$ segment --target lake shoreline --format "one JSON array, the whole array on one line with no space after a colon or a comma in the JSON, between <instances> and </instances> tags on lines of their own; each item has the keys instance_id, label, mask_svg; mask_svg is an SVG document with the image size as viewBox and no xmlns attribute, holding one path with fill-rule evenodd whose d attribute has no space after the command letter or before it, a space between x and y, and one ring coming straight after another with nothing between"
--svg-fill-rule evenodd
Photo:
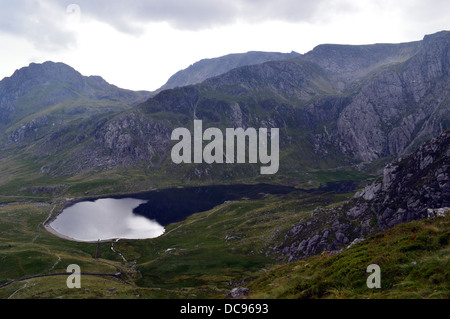
<instances>
[{"instance_id":1,"label":"lake shoreline","mask_svg":"<svg viewBox=\"0 0 450 319\"><path fill-rule=\"evenodd\" d=\"M357 187L354 183L349 181L343 181L328 184L314 189L301 189L291 186L264 183L198 186L157 189L134 193L108 195L93 197L75 198L67 199L62 209L49 220L44 223L44 228L55 236L71 241L97 244L98 240L88 239L84 240L75 238L61 233L51 226L63 212L81 203L94 203L100 200L125 200L130 199L146 201L131 209L131 214L136 215L157 223L163 228L162 234L153 237L143 238L136 237L132 234L123 233L124 237L120 236L113 238L101 239L100 242L111 242L118 239L139 240L157 238L165 233L165 228L169 225L183 220L193 214L209 210L225 202L247 199L254 200L259 200L268 195L284 195L296 192L304 193L323 192L346 192ZM107 217L100 221L94 219L93 225L101 225L111 217L117 214L114 208L109 207L107 211ZM80 218L81 224L75 217L70 225L81 225L93 216ZM104 230L103 226L98 226L99 234ZM80 229L90 228L91 224L89 223ZM97 207L95 212L105 210L101 207ZM124 221L119 215L117 223ZM105 236L112 235L107 231ZM149 231L153 231L150 226ZM136 231L131 228L131 232Z\"/></svg>"}]
</instances>

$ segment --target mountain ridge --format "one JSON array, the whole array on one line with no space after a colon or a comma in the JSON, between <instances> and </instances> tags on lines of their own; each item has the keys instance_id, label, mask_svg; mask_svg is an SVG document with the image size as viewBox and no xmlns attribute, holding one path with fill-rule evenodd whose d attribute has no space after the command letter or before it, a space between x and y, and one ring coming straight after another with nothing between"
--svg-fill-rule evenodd
<instances>
[{"instance_id":1,"label":"mountain ridge","mask_svg":"<svg viewBox=\"0 0 450 319\"><path fill-rule=\"evenodd\" d=\"M9 140L17 142L36 129L46 130L52 120L56 123L61 123L96 113L107 113L113 110L123 110L135 106L149 97L149 92L142 91L138 92L122 89L108 83L101 76L84 76L73 68L63 63L47 61L41 64L32 63L28 66L15 71L12 75L0 81L0 129L7 133ZM62 111L64 115L58 115Z\"/></svg>"},{"instance_id":2,"label":"mountain ridge","mask_svg":"<svg viewBox=\"0 0 450 319\"><path fill-rule=\"evenodd\" d=\"M293 51L289 53L267 52L259 51L250 51L246 53L235 53L215 58L203 59L192 64L188 68L179 71L172 75L169 79L157 92L168 89L172 89L178 87L200 83L209 78L223 74L235 68L247 65L253 65L269 61L282 60L288 59L300 56L301 55Z\"/></svg>"},{"instance_id":3,"label":"mountain ridge","mask_svg":"<svg viewBox=\"0 0 450 319\"><path fill-rule=\"evenodd\" d=\"M145 114L153 114L176 111L189 117L200 116L213 122L227 114L230 125L258 126L265 123L252 120L247 112L258 104L274 116L268 122L282 126L290 119L299 122L313 130L312 140L316 149L326 155L328 151L323 146L328 144L330 148L338 148L342 153L363 161L371 161L375 159L392 155L401 155L416 138L425 140L440 133L441 129L448 127L448 93L449 75L448 68L450 57L441 53L448 52L450 33L446 32L435 36L428 36L426 46L421 42L400 45L400 52L407 48L408 55L401 57L401 62L391 63L354 86L347 89L334 86L333 80L326 77L326 70L321 71L313 61L299 62L300 58L287 61L275 61L234 69L220 76L208 79L202 84L163 92L138 107ZM336 118L327 118L329 109L318 112L322 108L336 108ZM436 68L423 68L425 60L435 61ZM306 107L307 113L299 114L298 107ZM245 100L259 98L250 105ZM439 97L434 101L429 98L427 94ZM275 120L277 113L286 117ZM214 94L220 94L220 102L215 99ZM258 94L268 94L268 98L258 97ZM323 119L327 122L331 121L330 126L324 125ZM335 134L329 132L335 126ZM291 98L295 98L295 103L290 103ZM414 56L409 56L412 51L416 52ZM432 104L436 109L431 112ZM323 96L316 100L317 95Z\"/></svg>"},{"instance_id":4,"label":"mountain ridge","mask_svg":"<svg viewBox=\"0 0 450 319\"><path fill-rule=\"evenodd\" d=\"M53 176L67 176L120 169L143 167L149 176L164 176L165 180L181 184L196 182L219 182L258 178L257 169L251 165L235 166L205 165L179 166L170 162L171 131L178 127L191 127L194 119L202 119L205 127L278 127L282 133L280 141L281 156L280 177L296 176L302 180L308 180L311 172L346 167L359 171L374 161L405 155L423 142L437 135L450 125L449 115L450 99L448 88L450 84L450 32L442 32L408 44L388 44L389 52L373 58L385 45L363 46L345 46L347 52L339 52L337 61L344 61L343 68L354 59L347 51L375 50L373 54L360 57L366 67L360 75L348 78L351 69L343 72L329 66L337 52L328 53L326 45L305 55L288 60L272 61L235 68L221 75L207 79L199 84L165 90L137 106L96 118L90 116L82 123L75 122L49 134L36 137L34 145L25 150L42 166L40 171ZM333 45L334 50L342 47Z\"/></svg>"},{"instance_id":5,"label":"mountain ridge","mask_svg":"<svg viewBox=\"0 0 450 319\"><path fill-rule=\"evenodd\" d=\"M450 177L450 32L442 32L412 43L365 46L324 45L312 53L291 59L241 66L195 84L164 90L136 105L133 101L144 96L110 86L98 77L84 78L66 66L49 62L46 67L62 68L71 74L56 74L58 81L46 83L47 78L35 70L43 65L32 65L32 71L41 77L38 85L31 75L16 82L19 87L0 92L0 115L11 104L11 112L0 127L0 214L2 262L0 283L9 286L0 292L6 298L116 297L135 298L205 298L271 296L293 298L382 298L388 296L414 298L448 298ZM145 240L114 240L114 249L109 249L108 243L79 243L63 240L44 230L43 226L72 203L106 197L128 197L143 191L167 189L175 201L190 206L171 189L194 186L226 184L262 184L281 184L296 191L285 194L259 192L260 200L248 200L243 194L208 211L198 212L180 223L168 225L164 236ZM178 165L171 161L171 130L182 126L193 132L193 120L203 120L203 128L280 128L280 169L276 175L259 175L260 164L200 164ZM66 262L80 264L87 273L99 273L97 257L109 262L102 265L101 273L121 272L124 283L92 277L89 289L66 291L66 281L52 281L47 275L65 273ZM382 270L382 289L367 290L367 265L377 264ZM11 282L20 278L36 281L26 290ZM355 195L355 185L362 185Z\"/></svg>"}]
</instances>

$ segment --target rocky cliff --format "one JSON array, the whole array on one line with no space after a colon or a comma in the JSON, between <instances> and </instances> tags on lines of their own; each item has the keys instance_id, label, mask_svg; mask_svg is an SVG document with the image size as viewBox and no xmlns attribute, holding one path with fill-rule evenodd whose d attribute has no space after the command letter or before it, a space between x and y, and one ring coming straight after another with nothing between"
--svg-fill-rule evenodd
<instances>
[{"instance_id":1,"label":"rocky cliff","mask_svg":"<svg viewBox=\"0 0 450 319\"><path fill-rule=\"evenodd\" d=\"M148 155L147 162L153 162L150 149L159 149L161 154L168 154L170 145L167 132L179 126L187 127L195 119L202 119L207 126L236 127L279 127L281 131L281 152L286 155L279 172L354 164L358 162L369 162L377 159L408 154L425 141L437 135L450 126L450 32L442 32L425 37L423 41L401 44L355 46L322 45L305 55L294 59L268 62L236 68L222 75L205 80L202 84L164 91L126 114L122 114L107 124L110 129L101 128L90 148L102 149L112 155L108 162L121 166L123 156L127 158L127 165L134 165ZM135 142L157 122L159 126L145 144ZM141 118L132 130L112 123L127 123L126 116Z\"/></svg>"},{"instance_id":2,"label":"rocky cliff","mask_svg":"<svg viewBox=\"0 0 450 319\"><path fill-rule=\"evenodd\" d=\"M207 79L200 84L165 90L132 109L109 112L107 116L88 116L81 122L62 123L49 133L36 136L31 147L25 150L38 160L45 157L41 171L55 175L71 175L139 165L150 167L155 174L174 178L181 181L191 180L191 176L221 181L225 178L253 178L259 170L233 166L193 165L182 169L170 162L171 132L178 127L192 128L193 119L203 119L204 128L211 127L255 127L280 128L280 174L285 176L314 170L356 165L365 162L407 155L424 142L450 127L450 31L427 36L421 41L399 44L384 44L357 46L327 45L319 46L307 54L286 60L271 61L235 68L221 75ZM53 125L53 118L43 118L24 126L25 131L39 130L39 125ZM23 134L17 126L9 131L10 140L20 145ZM77 107L66 110L76 113ZM83 108L86 104L77 106Z\"/></svg>"},{"instance_id":3,"label":"rocky cliff","mask_svg":"<svg viewBox=\"0 0 450 319\"><path fill-rule=\"evenodd\" d=\"M450 211L450 129L439 136L424 144L415 152L405 158L391 163L386 166L381 177L357 193L353 198L342 205L329 209L318 208L310 215L293 227L286 235L283 243L276 247L276 251L285 256L290 260L294 260L318 254L327 251L336 251L361 240L372 234L386 230L398 224L435 215L441 209Z\"/></svg>"}]
</instances>

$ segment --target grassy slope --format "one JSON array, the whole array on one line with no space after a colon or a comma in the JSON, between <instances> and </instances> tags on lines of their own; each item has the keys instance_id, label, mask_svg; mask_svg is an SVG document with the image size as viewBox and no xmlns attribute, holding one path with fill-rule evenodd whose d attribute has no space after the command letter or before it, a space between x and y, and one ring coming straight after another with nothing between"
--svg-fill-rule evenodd
<instances>
[{"instance_id":1,"label":"grassy slope","mask_svg":"<svg viewBox=\"0 0 450 319\"><path fill-rule=\"evenodd\" d=\"M265 275L248 285L252 293L250 298L356 298L360 299L373 298L412 298L416 299L429 298L450 298L450 252L449 248L450 232L450 213L445 218L441 217L431 220L425 220L399 225L387 232L377 234L337 255L331 256L324 254L286 265L275 267ZM381 289L372 290L367 288L366 280L369 275L365 270L369 264L378 264L381 269Z\"/></svg>"},{"instance_id":2,"label":"grassy slope","mask_svg":"<svg viewBox=\"0 0 450 319\"><path fill-rule=\"evenodd\" d=\"M94 277L83 277L81 290L70 290L66 288L65 276L60 277L40 278L15 283L0 290L0 298L8 298L13 294L14 298L48 297L53 298L62 296L66 298L136 298L136 295L149 298L212 297L224 297L227 291L231 288L228 282L237 282L249 277L274 264L274 256L266 256L265 252L270 251L269 246L279 239L288 228L298 217L322 203L323 205L345 199L348 195L343 194L337 195L328 194L315 196L305 195L297 198L271 196L265 200L257 201L243 201L224 204L210 211L193 215L184 221L169 226L164 236L150 240L130 240L114 243L114 248L125 256L129 262L124 263L119 256L110 250L111 243L101 243L100 248L100 258L121 267L125 273L122 279ZM80 265L83 272L116 272L113 267L96 262L93 257L97 244L71 242L57 237L45 231L41 224L52 214L56 213L65 202L61 201L50 204L28 202L3 204L0 209L0 285L12 280L39 274L64 272L68 265L74 263ZM136 260L139 272L131 271L129 267L133 265L132 260ZM238 236L239 239L225 240L227 236Z\"/></svg>"},{"instance_id":3,"label":"grassy slope","mask_svg":"<svg viewBox=\"0 0 450 319\"><path fill-rule=\"evenodd\" d=\"M209 211L192 215L185 221L168 226L165 235L151 240L124 240L114 244L114 249L121 252L127 260L126 264L111 248L111 243L100 243L100 258L125 270L122 279L82 276L82 289L67 289L65 276L59 277L38 278L16 283L0 289L0 298L199 298L223 298L230 289L243 280L251 280L243 285L251 289L250 298L449 298L449 255L450 217L427 220L400 225L389 231L372 237L335 256L322 255L285 265L276 262L271 248L284 237L284 233L302 216L311 212L315 207L331 205L346 199L351 194L323 194L318 195L302 195L270 196L264 200L226 203ZM43 229L42 222L59 210L64 201L50 203L27 202L3 204L0 208L0 285L10 280L26 277L31 275L64 272L68 265L74 263L80 265L83 272L99 272L116 273L116 268L93 260L96 244L71 242L54 236ZM368 275L365 271L370 263L380 264L382 274L382 289L373 291L366 288L365 281ZM138 272L130 269L135 259ZM235 237L226 241L226 235Z\"/></svg>"}]
</instances>

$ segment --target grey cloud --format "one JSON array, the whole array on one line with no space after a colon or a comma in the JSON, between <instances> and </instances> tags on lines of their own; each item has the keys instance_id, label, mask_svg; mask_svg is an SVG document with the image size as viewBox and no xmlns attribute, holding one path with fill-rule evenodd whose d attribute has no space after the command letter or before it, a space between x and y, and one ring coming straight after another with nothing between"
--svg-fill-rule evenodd
<instances>
[{"instance_id":1,"label":"grey cloud","mask_svg":"<svg viewBox=\"0 0 450 319\"><path fill-rule=\"evenodd\" d=\"M317 0L313 1L285 0L213 0L140 0L118 1L99 0L95 1L81 0L74 0L80 6L82 13L108 23L121 31L133 33L138 32L142 23L167 21L175 28L189 30L196 30L229 24L239 20L254 22L273 20L278 20L295 22L302 21L312 21L320 9L327 8L326 3L335 3L336 0ZM349 2L346 0L338 0L338 3Z\"/></svg>"},{"instance_id":2,"label":"grey cloud","mask_svg":"<svg viewBox=\"0 0 450 319\"><path fill-rule=\"evenodd\" d=\"M126 0L117 1L105 0L68 0L64 1L56 0L0 0L0 32L4 32L28 39L37 47L41 49L52 50L68 47L76 42L76 38L73 32L67 28L68 9L70 4L81 9L81 15L86 16L107 23L123 33L138 34L143 32L145 23L165 21L175 28L185 30L198 30L230 24L240 20L252 22L257 22L271 20L298 21L311 21L319 10L328 2L343 2L349 0L322 0L310 1L288 0L197 0Z\"/></svg>"},{"instance_id":3,"label":"grey cloud","mask_svg":"<svg viewBox=\"0 0 450 319\"><path fill-rule=\"evenodd\" d=\"M14 1L0 0L0 32L6 33L25 38L31 41L37 48L47 50L54 50L67 47L76 42L75 36L68 29L64 28L63 22L66 17L64 12L60 12L54 9L54 6L35 0L18 0Z\"/></svg>"},{"instance_id":4,"label":"grey cloud","mask_svg":"<svg viewBox=\"0 0 450 319\"><path fill-rule=\"evenodd\" d=\"M279 21L316 23L321 24L344 13L356 14L368 4L375 4L386 10L394 8L403 12L405 21L412 19L416 21L430 21L438 16L446 18L450 9L448 0L430 0L426 2L418 0L369 0L365 1L347 0L277 0L158 0L64 0L0 0L0 31L24 37L30 40L38 47L48 49L63 48L75 43L76 39L74 35L66 26L67 15L66 10L69 4L75 4L80 7L82 16L89 17L107 23L123 33L138 34L143 31L145 23L165 21L175 28L186 30L198 30L230 24L239 21L243 21L255 23L272 20ZM350 17L345 15L346 20Z\"/></svg>"},{"instance_id":5,"label":"grey cloud","mask_svg":"<svg viewBox=\"0 0 450 319\"><path fill-rule=\"evenodd\" d=\"M419 0L412 0L405 3L405 7L404 13L405 17L419 22L426 21L432 21L438 19L446 19L448 24L450 20L450 1L446 0L421 1Z\"/></svg>"}]
</instances>

